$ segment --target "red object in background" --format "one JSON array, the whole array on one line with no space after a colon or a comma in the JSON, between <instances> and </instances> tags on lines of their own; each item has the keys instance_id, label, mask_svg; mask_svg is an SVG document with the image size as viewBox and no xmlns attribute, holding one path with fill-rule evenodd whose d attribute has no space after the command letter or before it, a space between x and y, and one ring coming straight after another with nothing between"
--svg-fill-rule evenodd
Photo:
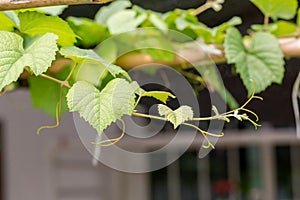
<instances>
[{"instance_id":1,"label":"red object in background","mask_svg":"<svg viewBox=\"0 0 300 200\"><path fill-rule=\"evenodd\" d=\"M215 182L214 181L212 188L214 193L215 193L219 195L227 195L233 192L235 189L236 188L234 183L232 181L226 180L220 180Z\"/></svg>"}]
</instances>

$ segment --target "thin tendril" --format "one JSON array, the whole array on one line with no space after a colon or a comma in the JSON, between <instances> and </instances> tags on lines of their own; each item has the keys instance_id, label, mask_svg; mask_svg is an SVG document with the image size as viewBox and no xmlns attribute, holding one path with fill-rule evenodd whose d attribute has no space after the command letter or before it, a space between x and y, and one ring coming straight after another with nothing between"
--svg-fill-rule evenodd
<instances>
[{"instance_id":1,"label":"thin tendril","mask_svg":"<svg viewBox=\"0 0 300 200\"><path fill-rule=\"evenodd\" d=\"M61 85L60 90L60 96L59 103L57 103L56 108L56 124L54 125L41 126L37 131L36 134L39 135L42 130L46 129L50 129L57 128L60 124L61 113L62 105L62 93L63 85Z\"/></svg>"},{"instance_id":2,"label":"thin tendril","mask_svg":"<svg viewBox=\"0 0 300 200\"><path fill-rule=\"evenodd\" d=\"M182 125L188 126L194 128L200 132L201 133L208 144L209 145L201 145L205 148L209 148L210 147L214 149L215 149L214 145L212 144L208 138L206 133L208 133L204 131L198 127L192 124L188 123L182 123Z\"/></svg>"},{"instance_id":3,"label":"thin tendril","mask_svg":"<svg viewBox=\"0 0 300 200\"><path fill-rule=\"evenodd\" d=\"M240 109L246 112L251 113L256 119L256 121L259 121L259 118L257 114L250 110L245 108Z\"/></svg>"},{"instance_id":4,"label":"thin tendril","mask_svg":"<svg viewBox=\"0 0 300 200\"><path fill-rule=\"evenodd\" d=\"M66 81L68 81L71 77L78 65L78 63L75 63L75 64L72 68L70 72L65 80Z\"/></svg>"},{"instance_id":5,"label":"thin tendril","mask_svg":"<svg viewBox=\"0 0 300 200\"><path fill-rule=\"evenodd\" d=\"M124 137L125 133L125 123L121 118L120 121L122 124L122 132L120 136L116 138L113 139L109 139L98 142L92 142L92 144L99 146L101 146L106 147L111 146L117 143L118 142Z\"/></svg>"}]
</instances>

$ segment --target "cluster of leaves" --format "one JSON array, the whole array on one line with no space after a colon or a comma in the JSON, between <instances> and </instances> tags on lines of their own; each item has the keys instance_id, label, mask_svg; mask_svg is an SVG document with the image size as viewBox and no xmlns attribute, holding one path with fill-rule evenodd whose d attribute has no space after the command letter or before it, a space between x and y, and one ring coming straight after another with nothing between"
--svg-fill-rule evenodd
<instances>
[{"instance_id":1,"label":"cluster of leaves","mask_svg":"<svg viewBox=\"0 0 300 200\"><path fill-rule=\"evenodd\" d=\"M207 139L207 147L213 147L206 135L220 137L224 134L217 134L209 133L187 122L197 120L222 120L229 121L229 117L233 117L239 120L248 120L256 126L259 126L245 114L240 114L241 111L255 115L252 111L245 108L249 101L242 106L220 115L214 107L215 116L206 118L196 118L191 107L184 105L174 111L165 105L168 98L176 98L171 93L159 91L144 91L136 82L131 80L127 72L117 65L112 64L122 47L112 43L102 46L97 52L87 49L95 46L110 36L134 30L140 27L154 27L160 31L155 31L156 37L148 41L150 46L153 41L160 45L160 49L175 49L176 44L188 41L179 41L171 37L166 37L166 33L170 30L174 30L189 36L190 41L196 41L200 39L209 44L224 44L228 63L234 63L248 91L260 92L273 82L278 83L282 81L284 69L283 55L273 31L268 33L270 24L265 24L266 29L256 32L249 40L249 45L246 45L237 29L232 27L241 23L241 18L235 17L215 28L210 28L200 22L195 14L195 10L176 10L163 14L145 10L126 1L116 1L107 6L100 9L94 20L83 18L70 17L64 20L57 16L64 7L60 7L53 9L31 9L0 12L0 91L4 91L25 73L29 74L29 83L33 104L57 119L57 123L55 126L59 125L60 117L65 111L77 112L93 127L101 134L110 124L122 119L124 115L132 115L168 121L174 125L174 129L181 125L189 126L197 129ZM253 1L264 13L275 21L279 18L287 19L294 16L290 14L290 5L276 4L271 8L266 7L263 0ZM142 97L153 97L165 104L158 104L159 116L153 116L136 112L136 107ZM155 59L169 61L175 58L172 53L150 48L141 50ZM221 90L220 79L212 69L206 66L206 75L211 84L217 90ZM71 63L58 73L53 74L49 67L61 58L70 59ZM231 107L237 107L233 98L227 93ZM135 45L127 38L122 39L125 46ZM121 138L109 140L108 145L113 144ZM252 86L251 79L257 84L257 91ZM254 94L249 92L250 100L257 98ZM100 141L99 145L108 144ZM277 11L279 5L281 10Z\"/></svg>"}]
</instances>

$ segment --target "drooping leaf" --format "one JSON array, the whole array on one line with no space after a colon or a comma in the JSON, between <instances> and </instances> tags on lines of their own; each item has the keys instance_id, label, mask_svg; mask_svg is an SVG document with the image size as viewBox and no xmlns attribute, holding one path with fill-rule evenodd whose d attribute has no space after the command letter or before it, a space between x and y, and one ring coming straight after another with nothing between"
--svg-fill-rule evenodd
<instances>
[{"instance_id":1,"label":"drooping leaf","mask_svg":"<svg viewBox=\"0 0 300 200\"><path fill-rule=\"evenodd\" d=\"M107 28L102 25L98 24L90 19L87 18L69 17L68 16L67 20L70 26L73 30L75 34L79 36L79 40L76 45L79 45L85 48L90 48L94 47L106 38L108 34L106 29Z\"/></svg>"},{"instance_id":2,"label":"drooping leaf","mask_svg":"<svg viewBox=\"0 0 300 200\"><path fill-rule=\"evenodd\" d=\"M148 92L144 92L140 95L143 97L152 97L164 103L166 103L167 99L170 98L176 98L176 96L175 96L169 92L161 91L146 91Z\"/></svg>"},{"instance_id":3,"label":"drooping leaf","mask_svg":"<svg viewBox=\"0 0 300 200\"><path fill-rule=\"evenodd\" d=\"M67 22L56 16L48 16L44 14L37 12L23 12L18 14L18 16L20 20L20 31L23 33L27 34L32 37L36 35L39 35L47 33L53 33L59 36L58 43L62 46L69 46L73 45L76 40L75 35L73 31L69 26Z\"/></svg>"},{"instance_id":4,"label":"drooping leaf","mask_svg":"<svg viewBox=\"0 0 300 200\"><path fill-rule=\"evenodd\" d=\"M277 18L287 19L286 20L293 18L295 16L298 5L298 1L296 0L251 0L264 14L265 15L276 19Z\"/></svg>"},{"instance_id":5,"label":"drooping leaf","mask_svg":"<svg viewBox=\"0 0 300 200\"><path fill-rule=\"evenodd\" d=\"M8 17L3 13L5 12L0 12L0 30L14 31L13 30L15 26L15 23Z\"/></svg>"},{"instance_id":6,"label":"drooping leaf","mask_svg":"<svg viewBox=\"0 0 300 200\"><path fill-rule=\"evenodd\" d=\"M196 69L200 72L203 79L204 79L207 86L207 89L211 92L218 92L218 93L228 105L230 109L234 109L238 108L238 104L236 100L235 99L225 87L223 84L222 78L220 76L215 66L207 65L202 65L200 66L196 66Z\"/></svg>"},{"instance_id":7,"label":"drooping leaf","mask_svg":"<svg viewBox=\"0 0 300 200\"><path fill-rule=\"evenodd\" d=\"M4 14L10 19L12 20L10 21L13 21L16 27L19 28L20 28L20 21L18 16L16 12L12 11L4 11Z\"/></svg>"},{"instance_id":8,"label":"drooping leaf","mask_svg":"<svg viewBox=\"0 0 300 200\"><path fill-rule=\"evenodd\" d=\"M97 62L105 66L110 73L114 76L121 74L130 80L130 78L127 72L120 67L113 64L111 64L107 62L102 58L95 53L95 52L91 50L81 49L77 47L73 46L69 47L65 47L61 48L60 52L64 57L69 58L79 63L81 63L85 60L92 60Z\"/></svg>"},{"instance_id":9,"label":"drooping leaf","mask_svg":"<svg viewBox=\"0 0 300 200\"><path fill-rule=\"evenodd\" d=\"M34 107L42 110L54 118L56 117L56 107L60 97L60 84L57 83L39 76L37 77L33 77L29 78L29 88L30 90L32 103ZM68 109L66 101L66 95L68 91L67 87L63 87L62 96L62 100L61 115L67 111ZM70 69L66 67L59 74L55 75L50 75L61 80L63 80L66 78L70 71Z\"/></svg>"},{"instance_id":10,"label":"drooping leaf","mask_svg":"<svg viewBox=\"0 0 300 200\"><path fill-rule=\"evenodd\" d=\"M146 18L147 17L146 14L137 15L137 14L135 11L131 10L123 10L110 17L107 22L107 25L110 33L113 34L118 34L135 30Z\"/></svg>"},{"instance_id":11,"label":"drooping leaf","mask_svg":"<svg viewBox=\"0 0 300 200\"><path fill-rule=\"evenodd\" d=\"M134 109L135 99L135 92L139 87L137 83L135 82L130 83L123 79L116 78L109 82L101 92L91 84L83 81L77 81L69 91L67 95L67 101L69 109L73 112L77 111L90 125L96 129L99 134L100 134L112 123L119 119L125 115L131 115Z\"/></svg>"},{"instance_id":12,"label":"drooping leaf","mask_svg":"<svg viewBox=\"0 0 300 200\"><path fill-rule=\"evenodd\" d=\"M185 106L180 106L179 108L174 111L165 105L161 104L159 104L158 107L158 111L161 116L165 116L167 120L168 121L172 123L175 129L180 125L186 121L192 119L194 114L192 108L189 106L183 105Z\"/></svg>"},{"instance_id":13,"label":"drooping leaf","mask_svg":"<svg viewBox=\"0 0 300 200\"><path fill-rule=\"evenodd\" d=\"M115 1L111 3L107 6L102 7L96 14L95 17L95 21L100 24L107 24L107 20L113 15L131 6L132 5L130 1L126 0L118 0L120 1Z\"/></svg>"},{"instance_id":14,"label":"drooping leaf","mask_svg":"<svg viewBox=\"0 0 300 200\"><path fill-rule=\"evenodd\" d=\"M253 80L256 86L256 94L264 90L273 83L281 84L284 74L284 57L279 45L278 40L274 36L269 33L263 32L259 32L254 35L251 40L248 48L245 48L241 35L237 29L233 28L228 30L227 35L224 46L225 46L225 53L228 63L235 63L237 72L240 74L242 80L248 91L249 95L253 92Z\"/></svg>"},{"instance_id":15,"label":"drooping leaf","mask_svg":"<svg viewBox=\"0 0 300 200\"><path fill-rule=\"evenodd\" d=\"M40 37L35 38L27 47L23 48L23 39L18 35L14 33L4 31L0 31L0 90L5 86L12 82L17 80L19 76L23 71L24 67L29 66L35 75L45 72L51 64L51 63L55 58L56 52L58 49L56 44L57 36L51 33L48 33Z\"/></svg>"}]
</instances>

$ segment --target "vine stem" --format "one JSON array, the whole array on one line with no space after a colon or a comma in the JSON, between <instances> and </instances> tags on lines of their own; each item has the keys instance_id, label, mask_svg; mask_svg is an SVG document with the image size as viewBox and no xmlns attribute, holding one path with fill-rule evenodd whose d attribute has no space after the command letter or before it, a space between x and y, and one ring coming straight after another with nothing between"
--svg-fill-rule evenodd
<instances>
[{"instance_id":1,"label":"vine stem","mask_svg":"<svg viewBox=\"0 0 300 200\"><path fill-rule=\"evenodd\" d=\"M267 15L265 15L264 20L264 30L267 31L268 31L269 20L269 16Z\"/></svg>"},{"instance_id":2,"label":"vine stem","mask_svg":"<svg viewBox=\"0 0 300 200\"><path fill-rule=\"evenodd\" d=\"M202 134L205 140L207 141L208 145L203 145L204 148L207 148L212 147L213 149L215 148L213 144L212 144L207 136L208 135L215 137L223 137L224 135L224 133L219 134L215 134L207 132L192 124L184 122L184 123L180 124L182 125L191 127L195 129ZM137 116L147 118L159 120L163 121L167 121L167 119L162 117L155 116L141 113L139 113L135 112L131 114L134 116Z\"/></svg>"},{"instance_id":3,"label":"vine stem","mask_svg":"<svg viewBox=\"0 0 300 200\"><path fill-rule=\"evenodd\" d=\"M62 81L51 76L44 74L40 74L38 75L42 77L58 83L61 84L61 85L66 87L70 89L71 87L68 82L69 81Z\"/></svg>"},{"instance_id":4,"label":"vine stem","mask_svg":"<svg viewBox=\"0 0 300 200\"><path fill-rule=\"evenodd\" d=\"M160 120L163 121L167 121L165 118L151 115L141 113L133 112L132 115L135 116L147 118Z\"/></svg>"},{"instance_id":5,"label":"vine stem","mask_svg":"<svg viewBox=\"0 0 300 200\"><path fill-rule=\"evenodd\" d=\"M11 10L28 8L39 7L49 6L66 5L85 4L101 4L106 3L111 1L113 0L1 0L0 3L0 9L1 11L6 10Z\"/></svg>"},{"instance_id":6,"label":"vine stem","mask_svg":"<svg viewBox=\"0 0 300 200\"><path fill-rule=\"evenodd\" d=\"M207 2L196 9L194 10L192 14L196 16L211 8L213 4L213 2L211 2L207 1Z\"/></svg>"}]
</instances>

